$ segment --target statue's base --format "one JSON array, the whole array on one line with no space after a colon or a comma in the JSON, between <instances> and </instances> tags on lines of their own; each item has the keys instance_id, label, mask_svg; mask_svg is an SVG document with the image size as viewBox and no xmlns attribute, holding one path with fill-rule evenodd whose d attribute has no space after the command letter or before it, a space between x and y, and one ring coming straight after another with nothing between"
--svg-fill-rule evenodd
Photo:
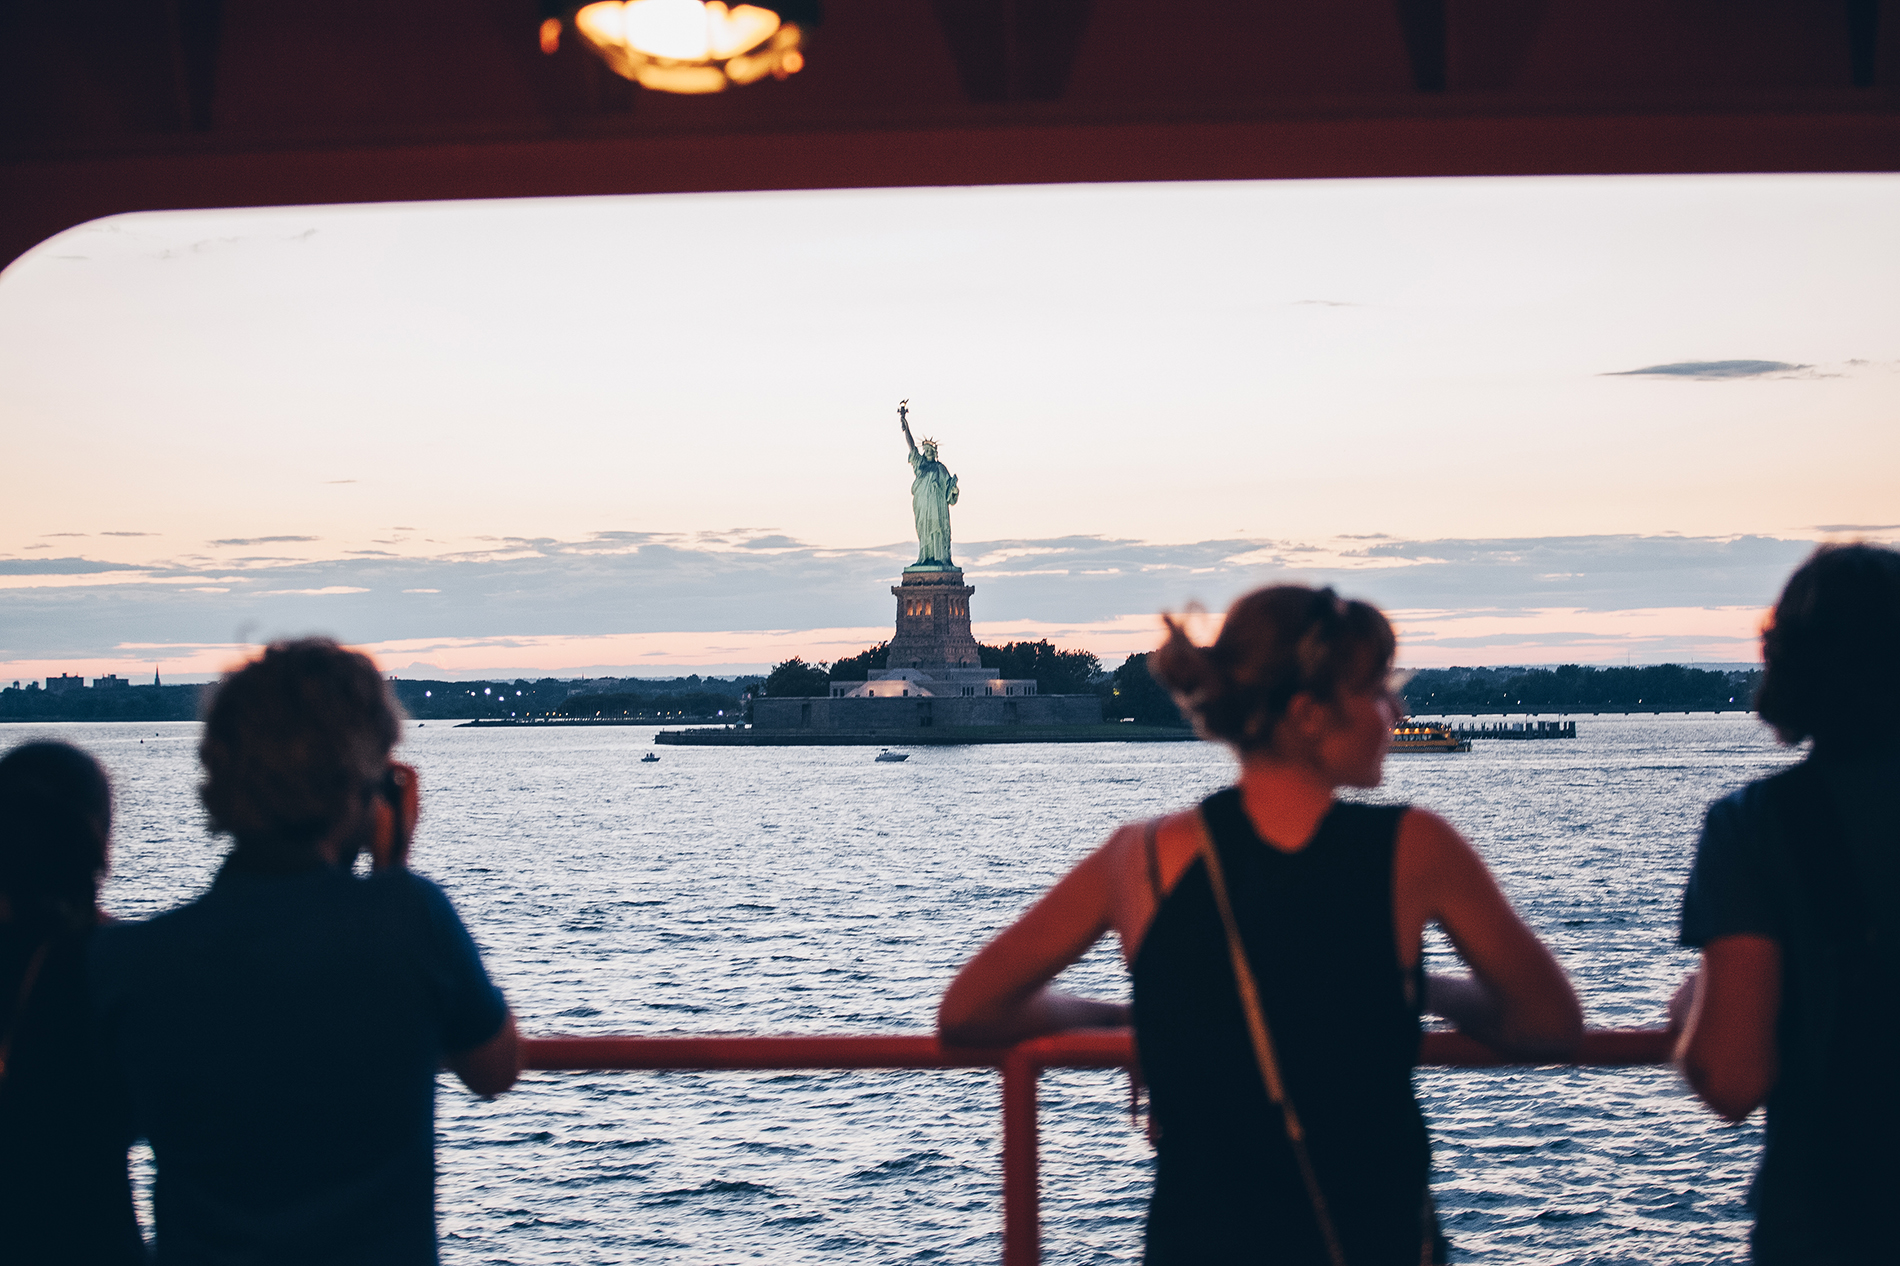
<instances>
[{"instance_id":1,"label":"statue's base","mask_svg":"<svg viewBox=\"0 0 1900 1266\"><path fill-rule=\"evenodd\" d=\"M960 568L933 564L920 564L905 568L901 584L890 590L897 599L896 628L889 649L888 668L981 667L978 649L970 628L969 600L974 588L964 585Z\"/></svg>"}]
</instances>

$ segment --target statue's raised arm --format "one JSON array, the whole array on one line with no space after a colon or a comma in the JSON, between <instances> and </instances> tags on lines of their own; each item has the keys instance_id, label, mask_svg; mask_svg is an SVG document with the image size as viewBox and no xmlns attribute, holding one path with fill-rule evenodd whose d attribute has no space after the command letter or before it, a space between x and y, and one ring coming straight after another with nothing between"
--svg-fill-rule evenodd
<instances>
[{"instance_id":1,"label":"statue's raised arm","mask_svg":"<svg viewBox=\"0 0 1900 1266\"><path fill-rule=\"evenodd\" d=\"M907 399L900 402L898 409L900 417L900 425L907 443L911 457L915 459L918 454L918 448L908 425L908 403Z\"/></svg>"}]
</instances>

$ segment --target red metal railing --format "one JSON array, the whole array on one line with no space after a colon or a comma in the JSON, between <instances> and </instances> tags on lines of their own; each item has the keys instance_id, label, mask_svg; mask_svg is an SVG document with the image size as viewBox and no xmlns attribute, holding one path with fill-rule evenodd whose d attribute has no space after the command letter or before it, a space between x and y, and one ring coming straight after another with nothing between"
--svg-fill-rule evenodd
<instances>
[{"instance_id":1,"label":"red metal railing","mask_svg":"<svg viewBox=\"0 0 1900 1266\"><path fill-rule=\"evenodd\" d=\"M1043 1068L1110 1068L1131 1066L1135 1054L1130 1030L1080 1030L1034 1039L1006 1049L945 1047L933 1036L545 1037L524 1041L523 1067L541 1070L759 1070L996 1068L1002 1073L1004 1266L1035 1266L1040 1261L1037 1096L1037 1076ZM1662 1030L1604 1030L1588 1032L1569 1064L1607 1066L1661 1063L1669 1058L1669 1036ZM1426 1033L1419 1064L1477 1068L1514 1063L1460 1033Z\"/></svg>"}]
</instances>

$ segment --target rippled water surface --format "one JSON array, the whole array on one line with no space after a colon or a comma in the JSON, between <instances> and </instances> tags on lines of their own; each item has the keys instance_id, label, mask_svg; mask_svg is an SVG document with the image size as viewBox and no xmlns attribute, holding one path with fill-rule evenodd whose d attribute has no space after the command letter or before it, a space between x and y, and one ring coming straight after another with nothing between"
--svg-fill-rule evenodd
<instances>
[{"instance_id":1,"label":"rippled water surface","mask_svg":"<svg viewBox=\"0 0 1900 1266\"><path fill-rule=\"evenodd\" d=\"M1183 805L1223 784L1233 771L1222 751L1202 744L1093 744L914 749L907 764L874 764L866 748L662 749L659 764L639 764L652 729L464 730L435 722L408 729L404 754L421 768L426 804L415 865L448 888L529 1033L927 1032L937 994L959 962L1119 822ZM996 1262L999 1255L998 1092L992 1073L938 1072L528 1074L514 1093L485 1105L445 1079L439 1096L441 1224L448 1263ZM1751 717L1582 717L1577 740L1479 744L1471 754L1394 757L1378 798L1431 805L1466 831L1577 981L1593 1026L1651 1025L1693 957L1672 947L1678 894L1706 802L1790 759ZM1436 1194L1460 1262L1691 1263L1745 1260L1742 1195L1759 1146L1756 1126L1726 1127L1695 1105L1668 1069L1421 1071L1417 1084L1436 1138ZM1148 1180L1148 1145L1129 1125L1120 1073L1046 1074L1042 1115L1045 1261L1137 1262ZM196 725L0 727L0 744L48 731L98 752L116 778L119 819L109 906L122 917L153 913L203 888L218 858L194 801ZM1123 998L1127 983L1107 942L1070 973L1070 985Z\"/></svg>"}]
</instances>

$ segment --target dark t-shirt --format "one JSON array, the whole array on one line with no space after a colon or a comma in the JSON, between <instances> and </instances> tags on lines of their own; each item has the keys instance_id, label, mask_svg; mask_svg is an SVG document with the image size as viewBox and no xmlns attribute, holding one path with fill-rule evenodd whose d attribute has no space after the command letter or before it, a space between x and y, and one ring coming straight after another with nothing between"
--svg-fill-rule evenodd
<instances>
[{"instance_id":1,"label":"dark t-shirt","mask_svg":"<svg viewBox=\"0 0 1900 1266\"><path fill-rule=\"evenodd\" d=\"M1753 935L1774 939L1783 953L1781 1005L1777 1029L1778 1076L1767 1103L1763 1158L1750 1198L1756 1214L1754 1253L1757 1263L1853 1261L1879 1246L1890 1249L1887 1207L1900 1187L1900 1045L1900 965L1900 755L1892 752L1851 761L1814 762L1744 788L1711 806L1684 897L1680 942L1698 949L1724 936Z\"/></svg>"},{"instance_id":2,"label":"dark t-shirt","mask_svg":"<svg viewBox=\"0 0 1900 1266\"><path fill-rule=\"evenodd\" d=\"M287 876L252 875L227 864L208 893L192 903L142 923L107 929L97 938L94 961L101 1018L121 1054L139 1125L153 1147L159 1173L154 1191L158 1261L166 1263L435 1263L433 1085L444 1056L478 1046L500 1031L507 1009L449 901L438 886L400 869L358 879L331 867Z\"/></svg>"},{"instance_id":3,"label":"dark t-shirt","mask_svg":"<svg viewBox=\"0 0 1900 1266\"><path fill-rule=\"evenodd\" d=\"M22 1006L18 1008L23 974L45 938L0 924L0 1031L11 1030L12 1042L4 1080L0 1080L0 1261L10 1266L134 1266L147 1260L144 1243L134 1214L125 1156L132 1137L129 1110L114 1072L92 1039L85 967L90 928L55 936Z\"/></svg>"}]
</instances>

